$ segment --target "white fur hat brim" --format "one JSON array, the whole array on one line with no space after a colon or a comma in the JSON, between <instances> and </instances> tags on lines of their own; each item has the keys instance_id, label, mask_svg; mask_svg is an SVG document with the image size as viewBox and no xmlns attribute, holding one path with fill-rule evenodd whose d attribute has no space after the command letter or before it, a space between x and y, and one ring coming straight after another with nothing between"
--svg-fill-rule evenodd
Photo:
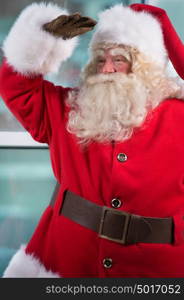
<instances>
[{"instance_id":1,"label":"white fur hat brim","mask_svg":"<svg viewBox=\"0 0 184 300\"><path fill-rule=\"evenodd\" d=\"M151 59L161 65L165 64L167 60L167 52L164 43L162 31L161 27L159 23L154 17L149 14L145 12L138 12L133 10L129 7L126 7L121 4L118 4L106 10L99 14L99 20L92 38L90 44L90 48L93 50L97 44L101 43L110 44L126 45L134 47Z\"/></svg>"}]
</instances>

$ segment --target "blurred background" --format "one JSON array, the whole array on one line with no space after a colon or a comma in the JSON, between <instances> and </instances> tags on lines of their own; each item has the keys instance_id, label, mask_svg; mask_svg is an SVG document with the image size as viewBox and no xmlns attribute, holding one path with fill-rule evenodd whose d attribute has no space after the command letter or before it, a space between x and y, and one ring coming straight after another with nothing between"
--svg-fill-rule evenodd
<instances>
[{"instance_id":1,"label":"blurred background","mask_svg":"<svg viewBox=\"0 0 184 300\"><path fill-rule=\"evenodd\" d=\"M52 172L49 156L49 150L47 145L36 143L16 120L5 106L0 97L0 197L0 276L2 276L4 270L12 256L21 245L28 242L43 211L48 204L52 196L56 182ZM52 2L68 9L71 13L78 12L82 14L98 20L98 12L118 3L123 3L127 5L134 3L146 3L161 7L167 10L168 14L181 38L184 42L184 17L183 19L184 4L184 0L164 0L136 1L126 0L122 1L116 0L95 0L91 1L81 0L56 0L43 2ZM72 57L66 62L62 66L57 74L48 76L48 79L56 84L67 86L77 86L81 70L88 60L88 44L93 32L90 32L80 37L80 42ZM2 45L3 41L12 25L22 9L33 2L40 2L42 1L19 0L7 0L5 1L0 1L0 45ZM3 54L0 49L0 62L2 59Z\"/></svg>"}]
</instances>

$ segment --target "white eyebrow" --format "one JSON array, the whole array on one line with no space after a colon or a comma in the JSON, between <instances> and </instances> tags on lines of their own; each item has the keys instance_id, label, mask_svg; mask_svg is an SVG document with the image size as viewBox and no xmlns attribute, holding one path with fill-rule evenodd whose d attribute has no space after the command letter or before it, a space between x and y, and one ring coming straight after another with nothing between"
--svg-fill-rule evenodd
<instances>
[{"instance_id":1,"label":"white eyebrow","mask_svg":"<svg viewBox=\"0 0 184 300\"><path fill-rule=\"evenodd\" d=\"M123 48L119 48L121 47L117 48L110 49L110 54L114 56L117 55L124 55L122 56L126 57L126 59L130 60L130 56L128 52Z\"/></svg>"},{"instance_id":2,"label":"white eyebrow","mask_svg":"<svg viewBox=\"0 0 184 300\"><path fill-rule=\"evenodd\" d=\"M126 57L128 56L127 53L128 55L127 51L124 50L126 49L120 48L112 48L114 49L110 49L110 54L113 55L122 55Z\"/></svg>"},{"instance_id":3,"label":"white eyebrow","mask_svg":"<svg viewBox=\"0 0 184 300\"><path fill-rule=\"evenodd\" d=\"M95 57L102 56L106 55L105 54L105 51L102 49L97 49L95 53Z\"/></svg>"}]
</instances>

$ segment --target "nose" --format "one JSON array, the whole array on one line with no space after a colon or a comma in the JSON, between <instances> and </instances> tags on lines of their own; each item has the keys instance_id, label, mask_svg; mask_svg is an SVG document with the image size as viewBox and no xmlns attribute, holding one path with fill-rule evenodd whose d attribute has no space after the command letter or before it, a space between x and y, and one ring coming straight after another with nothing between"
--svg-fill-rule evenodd
<instances>
[{"instance_id":1,"label":"nose","mask_svg":"<svg viewBox=\"0 0 184 300\"><path fill-rule=\"evenodd\" d=\"M104 64L102 68L102 73L111 73L115 72L115 69L112 61L108 60L104 63Z\"/></svg>"}]
</instances>

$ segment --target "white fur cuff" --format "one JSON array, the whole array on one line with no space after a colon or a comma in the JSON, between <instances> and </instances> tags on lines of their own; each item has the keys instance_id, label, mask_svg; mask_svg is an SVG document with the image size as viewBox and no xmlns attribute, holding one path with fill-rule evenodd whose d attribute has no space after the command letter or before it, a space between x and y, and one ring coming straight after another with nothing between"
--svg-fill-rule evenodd
<instances>
[{"instance_id":1,"label":"white fur cuff","mask_svg":"<svg viewBox=\"0 0 184 300\"><path fill-rule=\"evenodd\" d=\"M57 38L46 32L42 28L43 24L51 21L62 14L68 15L67 11L59 7L55 4L48 4L41 2L43 3L34 3L25 8L19 16L3 44L3 50L8 62L14 69L16 71L25 75L31 74L42 74L44 75L50 72L57 72L61 62L70 57L77 43L77 37L71 39L65 40L61 38Z\"/></svg>"},{"instance_id":2,"label":"white fur cuff","mask_svg":"<svg viewBox=\"0 0 184 300\"><path fill-rule=\"evenodd\" d=\"M25 251L25 246L21 246L21 247L13 257L10 262L3 275L4 278L59 278L60 276L56 273L46 270L46 269L43 264L41 264L39 260L32 255L26 254Z\"/></svg>"}]
</instances>

